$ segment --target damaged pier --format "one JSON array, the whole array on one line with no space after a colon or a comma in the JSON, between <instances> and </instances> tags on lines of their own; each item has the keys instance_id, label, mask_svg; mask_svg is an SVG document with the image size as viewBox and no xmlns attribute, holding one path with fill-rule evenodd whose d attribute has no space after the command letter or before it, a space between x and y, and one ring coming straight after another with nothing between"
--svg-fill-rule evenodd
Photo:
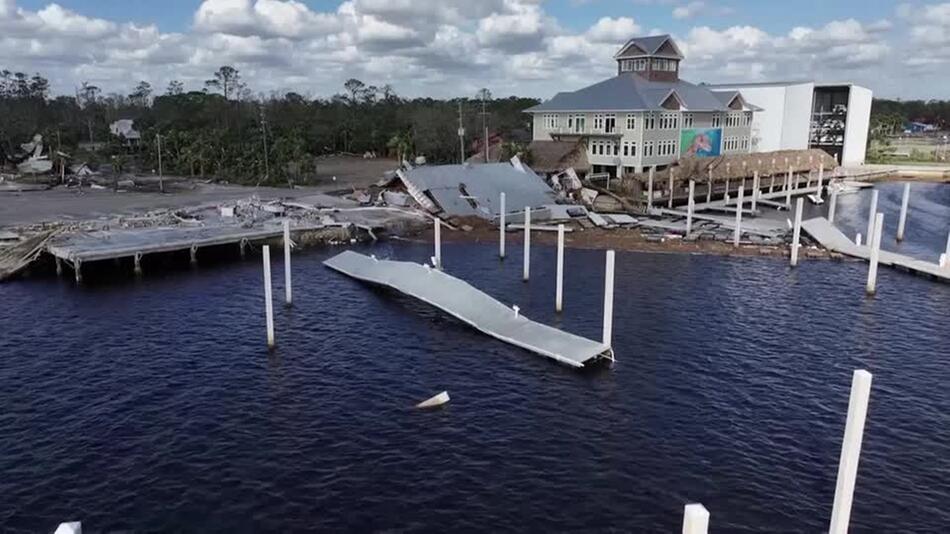
<instances>
[{"instance_id":1,"label":"damaged pier","mask_svg":"<svg viewBox=\"0 0 950 534\"><path fill-rule=\"evenodd\" d=\"M469 284L427 265L378 259L350 251L346 251L325 261L325 266L359 280L392 288L436 307L492 337L576 368L584 367L588 363L601 359L613 360L613 350L609 346L532 321L521 315L517 308L510 308Z\"/></svg>"}]
</instances>

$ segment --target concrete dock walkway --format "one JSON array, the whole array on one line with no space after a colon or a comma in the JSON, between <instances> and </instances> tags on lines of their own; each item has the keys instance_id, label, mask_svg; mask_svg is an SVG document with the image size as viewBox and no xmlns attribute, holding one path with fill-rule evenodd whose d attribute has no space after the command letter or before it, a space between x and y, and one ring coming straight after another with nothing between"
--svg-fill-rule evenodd
<instances>
[{"instance_id":1,"label":"concrete dock walkway","mask_svg":"<svg viewBox=\"0 0 950 534\"><path fill-rule=\"evenodd\" d=\"M584 367L588 363L602 358L613 359L613 351L609 346L535 322L519 314L518 310L507 306L469 284L431 267L415 263L376 259L351 251L346 251L325 261L325 266L362 281L390 287L434 306L492 337L576 368Z\"/></svg>"}]
</instances>

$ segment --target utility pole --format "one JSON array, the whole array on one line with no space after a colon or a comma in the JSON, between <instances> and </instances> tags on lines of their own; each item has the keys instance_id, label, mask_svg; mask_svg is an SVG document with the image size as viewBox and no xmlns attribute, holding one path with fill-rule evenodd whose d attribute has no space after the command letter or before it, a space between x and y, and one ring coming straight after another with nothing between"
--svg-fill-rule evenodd
<instances>
[{"instance_id":1,"label":"utility pole","mask_svg":"<svg viewBox=\"0 0 950 534\"><path fill-rule=\"evenodd\" d=\"M460 144L460 164L464 164L465 160L464 138L465 132L463 125L462 108L462 103L459 99L459 124L458 133Z\"/></svg>"},{"instance_id":2,"label":"utility pole","mask_svg":"<svg viewBox=\"0 0 950 534\"><path fill-rule=\"evenodd\" d=\"M163 177L162 156L161 134L157 134L156 137L157 144L158 162L160 192L164 194L165 192Z\"/></svg>"},{"instance_id":3,"label":"utility pole","mask_svg":"<svg viewBox=\"0 0 950 534\"><path fill-rule=\"evenodd\" d=\"M488 118L488 114L486 110L486 100L483 94L482 105L482 110L484 133L484 140L485 164L489 163L489 141Z\"/></svg>"},{"instance_id":4,"label":"utility pole","mask_svg":"<svg viewBox=\"0 0 950 534\"><path fill-rule=\"evenodd\" d=\"M267 139L266 120L264 114L264 110L262 106L260 109L261 123L263 142L265 174L264 180L266 183L269 179L269 163L268 156Z\"/></svg>"}]
</instances>

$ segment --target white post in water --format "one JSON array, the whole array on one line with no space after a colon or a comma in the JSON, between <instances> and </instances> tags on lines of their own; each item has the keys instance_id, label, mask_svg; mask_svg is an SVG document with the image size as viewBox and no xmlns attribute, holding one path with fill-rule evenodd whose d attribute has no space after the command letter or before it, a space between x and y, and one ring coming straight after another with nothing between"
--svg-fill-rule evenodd
<instances>
[{"instance_id":1,"label":"white post in water","mask_svg":"<svg viewBox=\"0 0 950 534\"><path fill-rule=\"evenodd\" d=\"M434 267L442 271L441 239L441 219L437 217L434 217L434 251L435 263Z\"/></svg>"},{"instance_id":2,"label":"white post in water","mask_svg":"<svg viewBox=\"0 0 950 534\"><path fill-rule=\"evenodd\" d=\"M872 190L871 202L869 210L868 221L866 236L868 246L872 245L874 237L873 233L875 216L877 211L878 199L879 192L876 188Z\"/></svg>"},{"instance_id":3,"label":"white post in water","mask_svg":"<svg viewBox=\"0 0 950 534\"><path fill-rule=\"evenodd\" d=\"M856 235L855 240L855 244L860 247L862 244L862 235L859 231Z\"/></svg>"},{"instance_id":4,"label":"white post in water","mask_svg":"<svg viewBox=\"0 0 950 534\"><path fill-rule=\"evenodd\" d=\"M823 185L824 171L824 167L823 163L820 163L818 171L818 189L817 194L819 199L823 199Z\"/></svg>"},{"instance_id":5,"label":"white post in water","mask_svg":"<svg viewBox=\"0 0 950 534\"><path fill-rule=\"evenodd\" d=\"M868 243L870 248L870 258L867 283L866 291L868 295L873 295L876 291L876 282L880 252L884 213L877 213L875 217L874 232Z\"/></svg>"},{"instance_id":6,"label":"white post in water","mask_svg":"<svg viewBox=\"0 0 950 534\"><path fill-rule=\"evenodd\" d=\"M798 264L801 230L803 206L803 198L799 197L796 202L796 209L795 220L793 228L793 241L791 247L791 254L790 265L795 268Z\"/></svg>"},{"instance_id":7,"label":"white post in water","mask_svg":"<svg viewBox=\"0 0 950 534\"><path fill-rule=\"evenodd\" d=\"M685 505L682 534L707 534L710 515L707 509L701 504L689 504Z\"/></svg>"},{"instance_id":8,"label":"white post in water","mask_svg":"<svg viewBox=\"0 0 950 534\"><path fill-rule=\"evenodd\" d=\"M652 209L653 205L653 191L655 171L656 166L651 166L649 171L648 182L648 194L647 205L648 209L647 213L649 214Z\"/></svg>"},{"instance_id":9,"label":"white post in water","mask_svg":"<svg viewBox=\"0 0 950 534\"><path fill-rule=\"evenodd\" d=\"M738 191L738 197L736 211L734 234L734 246L739 248L741 233L741 225L744 197L744 180Z\"/></svg>"},{"instance_id":10,"label":"white post in water","mask_svg":"<svg viewBox=\"0 0 950 534\"><path fill-rule=\"evenodd\" d=\"M603 344L611 348L612 338L613 303L614 297L614 279L615 251L609 249L606 254L605 286L604 305L603 332Z\"/></svg>"},{"instance_id":11,"label":"white post in water","mask_svg":"<svg viewBox=\"0 0 950 534\"><path fill-rule=\"evenodd\" d=\"M849 524L857 471L861 449L864 429L867 414L872 378L872 374L865 370L854 370L846 423L841 452L833 508L829 530L829 534L847 534Z\"/></svg>"},{"instance_id":12,"label":"white post in water","mask_svg":"<svg viewBox=\"0 0 950 534\"><path fill-rule=\"evenodd\" d=\"M828 218L829 222L833 224L835 219L837 199L838 191L836 187L832 187L831 190L830 201L828 213Z\"/></svg>"},{"instance_id":13,"label":"white post in water","mask_svg":"<svg viewBox=\"0 0 950 534\"><path fill-rule=\"evenodd\" d=\"M287 306L292 305L292 286L291 263L291 248L290 227L290 223L289 219L285 219L283 223L284 259L285 275L285 299Z\"/></svg>"},{"instance_id":14,"label":"white post in water","mask_svg":"<svg viewBox=\"0 0 950 534\"><path fill-rule=\"evenodd\" d=\"M904 238L907 214L909 204L910 188L910 183L905 183L899 220L898 230L896 236L897 241L902 241Z\"/></svg>"},{"instance_id":15,"label":"white post in water","mask_svg":"<svg viewBox=\"0 0 950 534\"><path fill-rule=\"evenodd\" d=\"M500 230L499 241L499 255L502 260L505 256L505 241L506 225L505 221L506 211L506 196L503 191L500 195Z\"/></svg>"},{"instance_id":16,"label":"white post in water","mask_svg":"<svg viewBox=\"0 0 950 534\"><path fill-rule=\"evenodd\" d=\"M264 277L266 321L267 337L267 344L269 348L273 348L275 344L273 311L271 278L270 251L269 245L263 245L263 263Z\"/></svg>"},{"instance_id":17,"label":"white post in water","mask_svg":"<svg viewBox=\"0 0 950 534\"><path fill-rule=\"evenodd\" d=\"M565 228L563 224L558 224L557 258L556 298L556 312L561 312L563 308L563 280Z\"/></svg>"},{"instance_id":18,"label":"white post in water","mask_svg":"<svg viewBox=\"0 0 950 534\"><path fill-rule=\"evenodd\" d=\"M945 260L947 264L944 266L949 267L950 267L950 233L948 233L948 235L945 253Z\"/></svg>"},{"instance_id":19,"label":"white post in water","mask_svg":"<svg viewBox=\"0 0 950 534\"><path fill-rule=\"evenodd\" d=\"M530 261L530 242L531 208L526 206L524 210L524 240L523 263L523 281L529 281Z\"/></svg>"},{"instance_id":20,"label":"white post in water","mask_svg":"<svg viewBox=\"0 0 950 534\"><path fill-rule=\"evenodd\" d=\"M694 208L694 201L693 197L695 190L695 181L690 179L689 184L689 195L687 207L687 220L686 233L687 237L691 234L692 228L692 223Z\"/></svg>"}]
</instances>

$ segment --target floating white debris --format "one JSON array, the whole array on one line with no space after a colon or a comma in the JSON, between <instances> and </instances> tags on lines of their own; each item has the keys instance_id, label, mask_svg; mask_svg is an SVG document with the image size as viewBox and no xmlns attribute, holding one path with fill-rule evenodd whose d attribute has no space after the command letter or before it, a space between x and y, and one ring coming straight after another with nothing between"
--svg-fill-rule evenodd
<instances>
[{"instance_id":1,"label":"floating white debris","mask_svg":"<svg viewBox=\"0 0 950 534\"><path fill-rule=\"evenodd\" d=\"M427 400L420 403L415 407L421 409L438 407L447 403L451 400L447 391L443 391Z\"/></svg>"},{"instance_id":2,"label":"floating white debris","mask_svg":"<svg viewBox=\"0 0 950 534\"><path fill-rule=\"evenodd\" d=\"M54 534L81 534L82 532L81 522L71 522L61 523L55 531Z\"/></svg>"}]
</instances>

